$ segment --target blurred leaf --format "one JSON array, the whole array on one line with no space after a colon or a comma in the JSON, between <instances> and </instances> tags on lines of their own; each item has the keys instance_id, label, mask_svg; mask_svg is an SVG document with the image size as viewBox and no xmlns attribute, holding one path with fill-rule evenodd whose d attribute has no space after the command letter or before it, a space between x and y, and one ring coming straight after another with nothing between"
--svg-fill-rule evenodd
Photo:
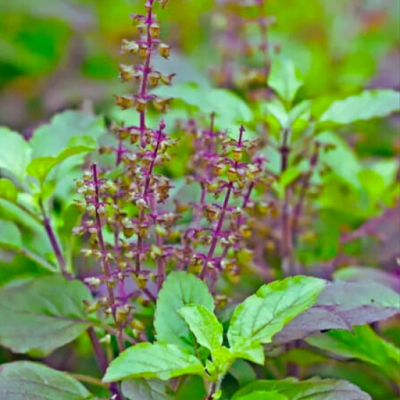
<instances>
[{"instance_id":1,"label":"blurred leaf","mask_svg":"<svg viewBox=\"0 0 400 400\"><path fill-rule=\"evenodd\" d=\"M258 381L251 383L239 391L233 396L232 400L238 400L243 396L256 392L263 391L270 391L274 390L286 396L291 400L372 400L370 396L366 393L361 391L358 387L348 382L330 379L322 380L318 378L313 378L306 381L298 381L292 377L286 380L276 381Z\"/></svg>"},{"instance_id":2,"label":"blurred leaf","mask_svg":"<svg viewBox=\"0 0 400 400\"><path fill-rule=\"evenodd\" d=\"M316 333L327 330L334 329L350 330L354 326L370 323L388 318L400 312L400 299L397 293L380 284L373 282L347 282L337 281L327 285L315 305L286 325L284 329L275 336L273 340L275 344L281 344L304 338Z\"/></svg>"},{"instance_id":3,"label":"blurred leaf","mask_svg":"<svg viewBox=\"0 0 400 400\"><path fill-rule=\"evenodd\" d=\"M256 375L254 370L249 363L242 359L237 359L233 364L230 369L229 372L238 382L240 386L241 387L246 385L257 379Z\"/></svg>"},{"instance_id":4,"label":"blurred leaf","mask_svg":"<svg viewBox=\"0 0 400 400\"><path fill-rule=\"evenodd\" d=\"M398 169L398 163L396 159L382 159L376 160L368 168L381 176L383 180L386 187L392 184L396 181L396 176Z\"/></svg>"},{"instance_id":5,"label":"blurred leaf","mask_svg":"<svg viewBox=\"0 0 400 400\"><path fill-rule=\"evenodd\" d=\"M214 301L205 283L193 275L185 272L177 271L169 274L158 296L156 308L154 324L157 340L177 345L194 352L194 344L188 327L186 323L179 314L179 309L184 306L190 304L195 304L204 306L208 311L213 312L214 308Z\"/></svg>"},{"instance_id":6,"label":"blurred leaf","mask_svg":"<svg viewBox=\"0 0 400 400\"><path fill-rule=\"evenodd\" d=\"M61 276L55 275L35 279L25 284L16 287L4 288L0 290L0 319L8 323L0 325L0 343L15 353L27 353L33 356L41 356L49 354L55 349L69 343L85 331L90 325L86 315L84 301L91 301L91 296L87 287L81 281L69 281Z\"/></svg>"},{"instance_id":7,"label":"blurred leaf","mask_svg":"<svg viewBox=\"0 0 400 400\"><path fill-rule=\"evenodd\" d=\"M68 158L76 155L89 152L95 149L95 146L91 147L84 146L68 147L60 153L57 157L40 157L33 159L30 163L27 168L27 173L32 176L38 179L42 186L47 176L52 169L59 164Z\"/></svg>"},{"instance_id":8,"label":"blurred leaf","mask_svg":"<svg viewBox=\"0 0 400 400\"><path fill-rule=\"evenodd\" d=\"M83 385L68 374L52 369L42 364L26 361L18 361L1 365L0 370L0 398L6 400L26 400L30 399L41 400L95 400L96 398L88 392Z\"/></svg>"},{"instance_id":9,"label":"blurred leaf","mask_svg":"<svg viewBox=\"0 0 400 400\"><path fill-rule=\"evenodd\" d=\"M77 142L77 137L90 137L96 141L99 137L105 133L105 128L103 118L88 114L82 111L66 111L54 116L49 124L43 125L34 131L32 139L30 140L33 150L33 157L54 157L68 147L79 146L83 142Z\"/></svg>"},{"instance_id":10,"label":"blurred leaf","mask_svg":"<svg viewBox=\"0 0 400 400\"><path fill-rule=\"evenodd\" d=\"M293 348L286 353L281 356L282 360L289 362L294 363L300 366L307 366L311 365L316 364L326 363L327 357L323 355L314 352L308 349L304 348Z\"/></svg>"},{"instance_id":11,"label":"blurred leaf","mask_svg":"<svg viewBox=\"0 0 400 400\"><path fill-rule=\"evenodd\" d=\"M3 149L0 153L0 169L4 168L12 173L17 178L22 181L24 180L26 173L26 168L30 161L32 150L30 146L19 133L13 131L5 127L0 127L0 148Z\"/></svg>"},{"instance_id":12,"label":"blurred leaf","mask_svg":"<svg viewBox=\"0 0 400 400\"><path fill-rule=\"evenodd\" d=\"M188 400L186 399L195 400L203 400L206 398L207 394L205 387L203 378L199 376L195 375L188 375L185 379L181 386L178 389L176 396L176 400Z\"/></svg>"},{"instance_id":13,"label":"blurred leaf","mask_svg":"<svg viewBox=\"0 0 400 400\"><path fill-rule=\"evenodd\" d=\"M129 348L123 352L116 358L110 364L103 379L104 382L110 382L137 377L142 378L155 378L163 380L167 380L179 376L189 374L203 374L204 368L199 359L173 344L159 343L140 343Z\"/></svg>"},{"instance_id":14,"label":"blurred leaf","mask_svg":"<svg viewBox=\"0 0 400 400\"><path fill-rule=\"evenodd\" d=\"M228 125L235 122L248 122L252 120L253 114L251 110L245 102L239 97L233 93L225 89L217 89L204 87L200 87L193 85L176 85L171 87L167 86L160 87L152 91L156 94L163 97L170 97L182 100L185 104L196 107L201 113L210 114L214 111L219 118L218 121L220 125L226 124Z\"/></svg>"},{"instance_id":15,"label":"blurred leaf","mask_svg":"<svg viewBox=\"0 0 400 400\"><path fill-rule=\"evenodd\" d=\"M261 343L269 343L274 335L282 329L285 325L299 314L305 311L314 304L325 285L325 281L321 279L302 276L296 276L262 286L258 291L236 307L229 326L228 335L229 342L232 347L243 338Z\"/></svg>"},{"instance_id":16,"label":"blurred leaf","mask_svg":"<svg viewBox=\"0 0 400 400\"><path fill-rule=\"evenodd\" d=\"M361 170L361 165L355 153L345 141L333 132L325 131L318 135L316 138L320 143L329 144L333 145L335 147L325 152L320 152L320 162L324 163L332 169L333 173L339 176L344 180L358 188L361 186L358 178L358 174Z\"/></svg>"},{"instance_id":17,"label":"blurred leaf","mask_svg":"<svg viewBox=\"0 0 400 400\"><path fill-rule=\"evenodd\" d=\"M378 283L382 285L386 286L400 293L400 277L396 274L375 268L360 266L349 267L341 268L336 271L333 275L335 280L350 281L368 281Z\"/></svg>"},{"instance_id":18,"label":"blurred leaf","mask_svg":"<svg viewBox=\"0 0 400 400\"><path fill-rule=\"evenodd\" d=\"M211 351L222 346L223 336L223 327L214 314L202 305L190 304L189 305L182 307L178 310L179 315L183 318L188 325L190 330L195 336L198 343Z\"/></svg>"},{"instance_id":19,"label":"blurred leaf","mask_svg":"<svg viewBox=\"0 0 400 400\"><path fill-rule=\"evenodd\" d=\"M349 97L343 100L336 101L324 112L320 118L320 122L333 122L339 124L348 124L360 120L366 120L379 117L383 117L400 110L400 93L392 90L372 90L370 91L365 91L358 95Z\"/></svg>"},{"instance_id":20,"label":"blurred leaf","mask_svg":"<svg viewBox=\"0 0 400 400\"><path fill-rule=\"evenodd\" d=\"M300 87L303 86L304 82L303 78L301 76L300 71L296 67L292 60L282 57L274 58L272 62L270 74L268 80L268 85L285 101L289 103L293 101Z\"/></svg>"},{"instance_id":21,"label":"blurred leaf","mask_svg":"<svg viewBox=\"0 0 400 400\"><path fill-rule=\"evenodd\" d=\"M289 400L288 397L278 393L277 391L255 391L251 393L240 397L239 396L238 400Z\"/></svg>"},{"instance_id":22,"label":"blurred leaf","mask_svg":"<svg viewBox=\"0 0 400 400\"><path fill-rule=\"evenodd\" d=\"M76 24L78 27L86 25L90 21L91 17L89 10L82 5L75 1L66 0L62 2L52 2L50 3L46 0L36 0L34 4L29 0L14 0L11 2L0 2L0 11L6 13L17 13L24 14L38 18L56 18L59 20L67 22L71 24Z\"/></svg>"},{"instance_id":23,"label":"blurred leaf","mask_svg":"<svg viewBox=\"0 0 400 400\"><path fill-rule=\"evenodd\" d=\"M124 380L121 385L122 393L126 398L133 400L139 399L142 400L171 400L172 398L167 392L169 387L168 383L155 379L148 379L138 378L136 379Z\"/></svg>"},{"instance_id":24,"label":"blurred leaf","mask_svg":"<svg viewBox=\"0 0 400 400\"><path fill-rule=\"evenodd\" d=\"M11 202L15 202L17 198L18 193L17 189L12 181L9 180L1 177L0 182L0 197L7 200Z\"/></svg>"},{"instance_id":25,"label":"blurred leaf","mask_svg":"<svg viewBox=\"0 0 400 400\"><path fill-rule=\"evenodd\" d=\"M39 263L33 260L34 256L29 258L25 254L26 249L23 249L24 255L20 254L14 255L11 260L0 259L0 287L10 284L17 284L23 281L49 274L49 271L44 269Z\"/></svg>"},{"instance_id":26,"label":"blurred leaf","mask_svg":"<svg viewBox=\"0 0 400 400\"><path fill-rule=\"evenodd\" d=\"M326 351L348 358L356 358L378 366L385 372L389 378L396 382L400 382L400 350L390 343L380 337L367 325L354 327L353 332L334 330L321 335L308 338L307 342L313 346Z\"/></svg>"},{"instance_id":27,"label":"blurred leaf","mask_svg":"<svg viewBox=\"0 0 400 400\"><path fill-rule=\"evenodd\" d=\"M12 222L8 221L0 220L0 247L16 250L20 249L22 246L22 241L21 234L17 226Z\"/></svg>"}]
</instances>

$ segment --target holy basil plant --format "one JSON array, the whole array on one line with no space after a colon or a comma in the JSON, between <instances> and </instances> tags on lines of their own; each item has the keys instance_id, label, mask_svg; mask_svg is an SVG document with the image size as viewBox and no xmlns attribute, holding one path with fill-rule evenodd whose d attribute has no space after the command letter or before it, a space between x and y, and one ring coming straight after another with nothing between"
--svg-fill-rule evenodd
<instances>
[{"instance_id":1,"label":"holy basil plant","mask_svg":"<svg viewBox=\"0 0 400 400\"><path fill-rule=\"evenodd\" d=\"M7 34L0 39L0 118L13 109L10 127L0 126L0 400L393 400L399 397L400 370L399 325L394 317L400 311L399 236L399 146L396 129L400 100L397 84L386 80L397 38L391 33L396 14L387 2L357 2L357 7L344 7L345 1L308 0L306 17L303 2L248 0L188 1L149 0L137 1L0 1L0 31ZM130 12L135 32L122 40L119 78L127 87L118 86L114 105L96 96L112 91L114 68L107 58L126 31L121 16ZM80 110L67 110L73 107L89 93L92 100L84 101ZM30 98L25 107L19 102L27 86ZM50 109L64 110L42 124ZM273 13L282 21L275 28ZM164 35L172 33L171 47ZM384 77L372 75L382 70Z\"/></svg>"},{"instance_id":2,"label":"holy basil plant","mask_svg":"<svg viewBox=\"0 0 400 400\"><path fill-rule=\"evenodd\" d=\"M168 277L159 295L156 307L155 324L157 341L153 343L141 343L133 346L121 353L109 366L103 379L104 382L123 381L123 391L128 398L135 399L135 393L139 393L145 381L148 393L160 391L160 382L190 375L199 375L204 381L208 399L218 399L222 397L221 384L223 379L228 374L236 360L241 359L247 360L255 364L263 365L265 360L265 345L270 344L275 336L284 330L286 326L314 308L329 287L325 280L304 276L296 276L264 285L254 294L235 307L226 332L214 312L212 297L204 283L192 275L182 272L172 272ZM322 399L322 393L328 399L340 398L346 400L371 398L354 385L343 381L323 380L311 380L303 382L289 381L270 381L247 387L236 395L234 399L304 399ZM397 312L398 305L396 299L392 298L391 303ZM312 326L316 322L311 315L307 322ZM342 306L345 308L350 306L344 298ZM396 349L393 348L395 358Z\"/></svg>"}]
</instances>

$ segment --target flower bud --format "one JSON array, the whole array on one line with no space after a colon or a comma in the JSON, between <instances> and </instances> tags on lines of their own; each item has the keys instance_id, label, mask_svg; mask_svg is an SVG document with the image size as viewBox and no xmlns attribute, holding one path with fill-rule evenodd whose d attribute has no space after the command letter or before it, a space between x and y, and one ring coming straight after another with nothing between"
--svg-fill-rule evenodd
<instances>
[{"instance_id":1,"label":"flower bud","mask_svg":"<svg viewBox=\"0 0 400 400\"><path fill-rule=\"evenodd\" d=\"M145 58L147 55L148 49L148 45L144 43L143 43L140 45L139 54L142 58Z\"/></svg>"},{"instance_id":2,"label":"flower bud","mask_svg":"<svg viewBox=\"0 0 400 400\"><path fill-rule=\"evenodd\" d=\"M168 86L172 85L172 78L177 74L173 73L169 75L165 75L161 74L160 79L163 84Z\"/></svg>"},{"instance_id":3,"label":"flower bud","mask_svg":"<svg viewBox=\"0 0 400 400\"><path fill-rule=\"evenodd\" d=\"M128 65L120 64L119 67L119 77L122 82L125 82L130 80L138 76L138 72L136 71L132 65Z\"/></svg>"},{"instance_id":4,"label":"flower bud","mask_svg":"<svg viewBox=\"0 0 400 400\"><path fill-rule=\"evenodd\" d=\"M232 156L233 160L237 162L241 161L243 153L243 149L237 147L232 150Z\"/></svg>"},{"instance_id":5,"label":"flower bud","mask_svg":"<svg viewBox=\"0 0 400 400\"><path fill-rule=\"evenodd\" d=\"M241 225L239 228L239 232L241 236L245 239L249 239L251 235L251 229L246 225Z\"/></svg>"},{"instance_id":6,"label":"flower bud","mask_svg":"<svg viewBox=\"0 0 400 400\"><path fill-rule=\"evenodd\" d=\"M159 54L164 58L168 59L170 55L170 46L166 44L162 43L160 43L158 47Z\"/></svg>"},{"instance_id":7,"label":"flower bud","mask_svg":"<svg viewBox=\"0 0 400 400\"><path fill-rule=\"evenodd\" d=\"M121 51L124 53L128 53L137 54L140 46L134 41L131 41L124 39L122 41Z\"/></svg>"},{"instance_id":8,"label":"flower bud","mask_svg":"<svg viewBox=\"0 0 400 400\"><path fill-rule=\"evenodd\" d=\"M88 285L94 289L96 289L100 286L101 282L101 280L99 278L95 277L88 277L84 279L84 282Z\"/></svg>"},{"instance_id":9,"label":"flower bud","mask_svg":"<svg viewBox=\"0 0 400 400\"><path fill-rule=\"evenodd\" d=\"M115 95L116 103L116 105L120 107L124 110L132 107L135 103L134 98L133 100L132 96L123 96Z\"/></svg>"},{"instance_id":10,"label":"flower bud","mask_svg":"<svg viewBox=\"0 0 400 400\"><path fill-rule=\"evenodd\" d=\"M91 257L93 254L93 250L91 249L81 249L81 254L85 257Z\"/></svg>"},{"instance_id":11,"label":"flower bud","mask_svg":"<svg viewBox=\"0 0 400 400\"><path fill-rule=\"evenodd\" d=\"M160 27L158 23L154 22L149 26L149 30L151 38L155 39L159 37L160 29Z\"/></svg>"},{"instance_id":12,"label":"flower bud","mask_svg":"<svg viewBox=\"0 0 400 400\"><path fill-rule=\"evenodd\" d=\"M116 322L117 322L121 323L126 321L129 315L131 307L127 304L123 304L125 305L121 305L116 308L116 314L115 312Z\"/></svg>"},{"instance_id":13,"label":"flower bud","mask_svg":"<svg viewBox=\"0 0 400 400\"><path fill-rule=\"evenodd\" d=\"M160 79L161 75L159 72L154 71L148 74L148 78L150 85L154 86L158 86L157 85Z\"/></svg>"},{"instance_id":14,"label":"flower bud","mask_svg":"<svg viewBox=\"0 0 400 400\"><path fill-rule=\"evenodd\" d=\"M213 205L207 204L204 210L205 217L207 218L208 222L210 222L214 221L218 218L219 214L219 208Z\"/></svg>"},{"instance_id":15,"label":"flower bud","mask_svg":"<svg viewBox=\"0 0 400 400\"><path fill-rule=\"evenodd\" d=\"M236 169L232 167L230 168L229 169L227 174L229 182L234 182L238 180L239 177Z\"/></svg>"},{"instance_id":16,"label":"flower bud","mask_svg":"<svg viewBox=\"0 0 400 400\"><path fill-rule=\"evenodd\" d=\"M136 99L135 103L135 107L138 113L139 112L143 112L145 110L147 103L145 99L138 98L140 99Z\"/></svg>"},{"instance_id":17,"label":"flower bud","mask_svg":"<svg viewBox=\"0 0 400 400\"><path fill-rule=\"evenodd\" d=\"M144 274L140 274L136 276L135 275L135 279L137 286L141 289L145 289L147 285L147 276L144 275Z\"/></svg>"}]
</instances>

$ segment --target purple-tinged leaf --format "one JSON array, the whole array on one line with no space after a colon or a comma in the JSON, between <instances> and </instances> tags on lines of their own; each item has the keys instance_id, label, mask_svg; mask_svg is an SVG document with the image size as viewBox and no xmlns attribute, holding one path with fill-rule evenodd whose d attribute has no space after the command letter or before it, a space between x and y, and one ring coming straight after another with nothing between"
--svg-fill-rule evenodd
<instances>
[{"instance_id":1,"label":"purple-tinged leaf","mask_svg":"<svg viewBox=\"0 0 400 400\"><path fill-rule=\"evenodd\" d=\"M379 283L392 289L399 293L400 293L400 276L380 269L367 267L356 266L354 267L350 267L339 269L334 275L334 279L338 281L367 281Z\"/></svg>"},{"instance_id":2,"label":"purple-tinged leaf","mask_svg":"<svg viewBox=\"0 0 400 400\"><path fill-rule=\"evenodd\" d=\"M362 325L386 319L400 312L400 299L397 293L378 283L361 281L357 282L353 282L338 281L329 284L321 294L316 304L308 310L294 319L288 324L273 339L273 343L277 344L281 344L304 338L313 334L333 329L351 330L352 326Z\"/></svg>"},{"instance_id":3,"label":"purple-tinged leaf","mask_svg":"<svg viewBox=\"0 0 400 400\"><path fill-rule=\"evenodd\" d=\"M298 381L292 377L288 379L277 381L272 380L266 381L261 380L251 383L236 393L232 400L239 400L241 397L254 392L265 391L275 391L288 397L292 400L371 400L371 397L356 386L346 381L340 380L312 378L306 381Z\"/></svg>"}]
</instances>

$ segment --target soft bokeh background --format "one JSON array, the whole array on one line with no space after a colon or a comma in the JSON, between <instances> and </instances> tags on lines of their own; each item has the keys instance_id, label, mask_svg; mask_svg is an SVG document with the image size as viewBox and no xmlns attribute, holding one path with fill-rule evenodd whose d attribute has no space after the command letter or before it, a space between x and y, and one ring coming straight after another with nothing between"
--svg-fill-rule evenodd
<instances>
[{"instance_id":1,"label":"soft bokeh background","mask_svg":"<svg viewBox=\"0 0 400 400\"><path fill-rule=\"evenodd\" d=\"M107 113L112 102L112 94L118 92L117 65L123 60L119 52L120 41L135 34L129 18L130 13L140 11L144 3L140 0L0 0L0 124L26 132L59 111L68 108L80 107L85 100L92 100L96 111ZM396 0L310 0L306 2L295 0L268 0L267 13L276 16L277 23L270 31L270 39L282 48L282 53L290 55L307 78L305 89L308 97L327 94L350 93L361 87L400 88L400 69L399 38L400 2ZM218 58L211 25L210 11L214 4L213 0L171 0L170 5L158 16L163 22L162 35L173 47L175 56L170 62L170 69L177 73L177 80L187 80L197 74L203 78Z\"/></svg>"},{"instance_id":2,"label":"soft bokeh background","mask_svg":"<svg viewBox=\"0 0 400 400\"><path fill-rule=\"evenodd\" d=\"M113 94L127 93L127 86L122 86L118 79L118 64L127 60L118 52L122 38L133 38L136 32L128 15L143 11L143 0L0 0L0 126L4 125L28 137L35 128L49 121L54 114L67 109L93 108L96 114L109 116L117 113L113 103ZM292 59L305 77L305 84L299 92L297 102L306 99L330 100L345 97L359 92L364 88L388 88L400 90L400 0L266 0L267 14L274 15L277 22L269 32L269 40L280 47L282 53ZM208 85L214 81L210 73L219 59L213 24L220 0L170 0L169 6L159 14L162 38L172 46L172 57L162 68L163 72L176 73L175 83L196 82L201 85ZM373 159L394 161L397 172L398 166L394 160L400 152L399 117L395 116L356 123L341 128L339 133L364 164ZM383 207L378 190L374 193L372 182L365 193L356 191L357 196L351 198L352 190L335 193L335 185L331 183L327 196L337 212L329 219L317 226L319 246L327 250L330 239L336 246L340 232L333 232L333 226L348 225L353 229L370 218L377 216ZM398 210L389 209L376 230L388 240L381 243L367 242L354 249L359 265L363 265L393 268L399 252ZM310 375L333 376L349 379L374 395L375 399L386 400L389 389L375 384L375 369L369 376L367 367L360 363L328 363L324 360L324 369L319 363L310 370ZM98 374L87 337L83 336L73 343L57 351L44 362L58 369ZM22 262L21 256L13 261L0 278L7 282L12 276L24 275L26 267L29 276L37 274L32 266ZM45 127L56 143L73 134L71 127L66 125L64 131L52 132L49 126ZM69 238L73 223L65 208L61 211L56 208L55 214L69 221L64 229L64 236ZM59 198L72 200L64 194L72 189L72 178L69 174L57 187L64 185L68 188L56 193ZM349 152L341 152L347 163L335 159L340 175L345 175L350 161ZM370 194L379 206L365 213L361 206L362 200L369 199ZM398 345L398 328L388 327L384 333ZM4 349L0 349L0 363L19 358ZM36 239L43 247L43 254L50 252L47 240L42 236ZM90 134L96 137L104 133L96 124ZM319 247L313 252L306 248L303 253L319 256ZM318 262L315 269L323 267ZM82 176L79 169L76 177Z\"/></svg>"}]
</instances>

